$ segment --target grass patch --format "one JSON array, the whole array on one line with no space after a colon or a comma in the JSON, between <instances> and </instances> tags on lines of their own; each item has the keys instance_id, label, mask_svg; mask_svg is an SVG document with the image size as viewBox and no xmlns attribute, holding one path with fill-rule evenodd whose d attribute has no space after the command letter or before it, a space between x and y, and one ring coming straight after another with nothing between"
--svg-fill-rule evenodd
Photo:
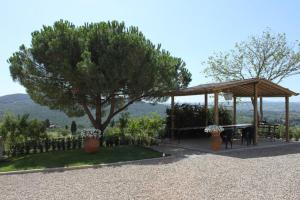
<instances>
[{"instance_id":1,"label":"grass patch","mask_svg":"<svg viewBox=\"0 0 300 200\"><path fill-rule=\"evenodd\" d=\"M119 146L111 148L100 148L99 152L92 154L88 154L81 150L57 151L37 154L33 154L11 158L5 161L0 162L0 172L4 172L21 170L34 169L39 169L59 167L63 167L85 165L108 163L123 161L138 160L142 159L160 157L161 153L148 148L137 146L130 146Z\"/></svg>"}]
</instances>

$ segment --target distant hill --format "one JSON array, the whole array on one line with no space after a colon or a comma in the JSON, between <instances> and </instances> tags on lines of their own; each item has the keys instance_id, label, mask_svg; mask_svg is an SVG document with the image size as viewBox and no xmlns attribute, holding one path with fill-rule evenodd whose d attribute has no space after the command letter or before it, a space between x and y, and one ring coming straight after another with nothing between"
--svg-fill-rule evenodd
<instances>
[{"instance_id":1,"label":"distant hill","mask_svg":"<svg viewBox=\"0 0 300 200\"><path fill-rule=\"evenodd\" d=\"M29 113L31 118L36 118L42 120L49 119L53 123L60 126L70 125L71 121L75 120L77 124L82 126L89 127L90 126L90 122L87 116L82 117L78 118L70 118L63 112L56 110L50 110L48 107L37 104L31 99L29 95L25 94L14 94L10 95L0 96L0 120L6 112L17 114L15 115ZM153 105L149 103L141 102L137 102L132 105L128 108L127 112L129 112L131 116L138 116L149 115L150 113L155 112L164 117L167 106L163 104L157 104Z\"/></svg>"},{"instance_id":2,"label":"distant hill","mask_svg":"<svg viewBox=\"0 0 300 200\"><path fill-rule=\"evenodd\" d=\"M90 125L90 121L86 116L78 118L70 118L62 112L57 110L51 110L45 106L41 106L32 101L29 95L25 94L14 94L10 95L0 96L0 120L6 112L17 114L15 115L29 113L31 118L36 118L42 120L49 119L53 123L60 126L70 125L71 121L75 120L77 124L82 126L89 127ZM153 104L142 102L137 102L130 106L127 111L132 116L139 116L148 115L153 112L155 112L162 116L166 116L165 112L168 105L164 104ZM267 118L273 120L280 119L284 118L284 112L285 106L284 102L264 102L264 113ZM252 120L252 117L251 117L253 109L251 102L242 102L237 105L239 121L242 122L248 122ZM300 124L300 102L291 102L290 105L291 117L291 121L293 120L295 124ZM228 105L230 107L232 106Z\"/></svg>"}]
</instances>

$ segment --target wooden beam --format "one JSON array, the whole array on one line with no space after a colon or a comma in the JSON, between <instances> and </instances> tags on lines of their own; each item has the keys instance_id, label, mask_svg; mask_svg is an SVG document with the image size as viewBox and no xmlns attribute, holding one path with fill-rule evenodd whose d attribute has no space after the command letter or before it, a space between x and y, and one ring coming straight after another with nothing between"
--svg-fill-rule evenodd
<instances>
[{"instance_id":1,"label":"wooden beam","mask_svg":"<svg viewBox=\"0 0 300 200\"><path fill-rule=\"evenodd\" d=\"M237 124L236 111L236 98L234 95L233 100L233 124Z\"/></svg>"},{"instance_id":2,"label":"wooden beam","mask_svg":"<svg viewBox=\"0 0 300 200\"><path fill-rule=\"evenodd\" d=\"M174 106L175 104L175 97L173 96L171 96L171 139L174 140L174 136L175 120Z\"/></svg>"},{"instance_id":3,"label":"wooden beam","mask_svg":"<svg viewBox=\"0 0 300 200\"><path fill-rule=\"evenodd\" d=\"M257 92L258 94L257 88L257 84L254 84L253 96L254 100L254 111L253 115L254 129L254 144L257 144L258 136L258 113L257 98Z\"/></svg>"},{"instance_id":4,"label":"wooden beam","mask_svg":"<svg viewBox=\"0 0 300 200\"><path fill-rule=\"evenodd\" d=\"M263 117L263 97L260 97L260 120L261 122L264 118Z\"/></svg>"},{"instance_id":5,"label":"wooden beam","mask_svg":"<svg viewBox=\"0 0 300 200\"><path fill-rule=\"evenodd\" d=\"M289 142L289 98L287 95L285 98L285 134L286 142Z\"/></svg>"},{"instance_id":6,"label":"wooden beam","mask_svg":"<svg viewBox=\"0 0 300 200\"><path fill-rule=\"evenodd\" d=\"M218 103L218 92L215 92L214 95L214 123L215 125L219 125L219 118Z\"/></svg>"},{"instance_id":7,"label":"wooden beam","mask_svg":"<svg viewBox=\"0 0 300 200\"><path fill-rule=\"evenodd\" d=\"M204 102L205 110L205 124L207 127L208 123L208 95L206 92L204 96L205 100Z\"/></svg>"}]
</instances>

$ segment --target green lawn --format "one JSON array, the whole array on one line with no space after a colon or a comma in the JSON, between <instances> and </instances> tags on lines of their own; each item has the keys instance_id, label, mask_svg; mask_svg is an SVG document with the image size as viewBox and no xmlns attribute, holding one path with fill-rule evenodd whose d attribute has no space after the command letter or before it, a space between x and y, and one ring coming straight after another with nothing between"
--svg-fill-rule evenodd
<instances>
[{"instance_id":1,"label":"green lawn","mask_svg":"<svg viewBox=\"0 0 300 200\"><path fill-rule=\"evenodd\" d=\"M0 162L0 172L14 171L18 170L35 169L72 166L85 165L99 164L104 163L110 163L122 161L137 160L141 159L150 158L160 157L162 154L151 149L137 146L117 146L119 147L107 148L100 148L99 152L92 154L88 154L81 150L58 151L54 152L43 153L37 154L33 154L11 158L8 160Z\"/></svg>"}]
</instances>

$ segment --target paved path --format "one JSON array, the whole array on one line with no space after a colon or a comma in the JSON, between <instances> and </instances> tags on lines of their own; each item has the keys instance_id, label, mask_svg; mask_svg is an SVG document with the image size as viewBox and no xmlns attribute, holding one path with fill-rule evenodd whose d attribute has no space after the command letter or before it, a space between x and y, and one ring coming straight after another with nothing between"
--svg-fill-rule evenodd
<instances>
[{"instance_id":1,"label":"paved path","mask_svg":"<svg viewBox=\"0 0 300 200\"><path fill-rule=\"evenodd\" d=\"M257 199L261 200L266 199L300 199L300 144L293 144L291 145L274 148L258 149L223 153L218 155L212 154L207 154L180 149L163 149L167 152L175 152L176 157L171 158L167 158L162 161L150 161L137 164L133 164L111 167L106 167L94 169L88 169L60 172L40 173L0 176L0 200L11 200L18 199L27 200L44 199L51 200L70 199L74 200L85 199L198 199Z\"/></svg>"}]
</instances>

